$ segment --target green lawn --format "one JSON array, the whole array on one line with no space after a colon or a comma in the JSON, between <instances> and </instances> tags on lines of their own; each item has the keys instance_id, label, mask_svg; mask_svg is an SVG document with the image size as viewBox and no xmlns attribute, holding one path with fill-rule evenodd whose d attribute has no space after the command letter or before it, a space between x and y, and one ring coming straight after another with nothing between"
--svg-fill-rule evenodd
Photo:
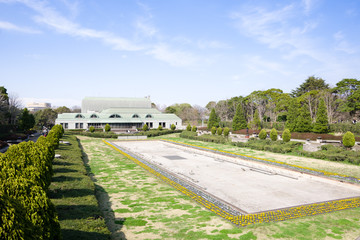
<instances>
[{"instance_id":1,"label":"green lawn","mask_svg":"<svg viewBox=\"0 0 360 240\"><path fill-rule=\"evenodd\" d=\"M114 224L113 230L115 235L129 239L310 239L354 239L360 235L360 208L352 209L320 215L281 222L257 224L242 228L237 227L197 204L192 200L150 174L142 168L105 144L99 139L82 137L80 142L83 147L89 162L88 168L95 177L98 190L102 192L105 201L111 202L111 205L102 202L104 213L108 220ZM202 143L207 146L213 146L212 144Z\"/></svg>"},{"instance_id":2,"label":"green lawn","mask_svg":"<svg viewBox=\"0 0 360 240\"><path fill-rule=\"evenodd\" d=\"M61 143L56 153L61 155L60 159L55 158L53 165L54 174L49 192L51 200L55 205L58 213L62 235L64 240L75 239L75 240L84 239L97 239L101 240L110 239L110 232L106 226L105 221L99 208L97 200L95 196L95 185L88 175L82 159L82 152L75 136L65 135L62 140L68 141L72 144L69 146Z\"/></svg>"}]
</instances>

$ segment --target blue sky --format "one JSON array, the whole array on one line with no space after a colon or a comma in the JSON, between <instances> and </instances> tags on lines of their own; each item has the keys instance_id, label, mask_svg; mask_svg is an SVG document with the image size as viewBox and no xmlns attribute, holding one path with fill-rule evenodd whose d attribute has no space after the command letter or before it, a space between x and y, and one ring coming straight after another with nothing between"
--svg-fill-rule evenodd
<instances>
[{"instance_id":1,"label":"blue sky","mask_svg":"<svg viewBox=\"0 0 360 240\"><path fill-rule=\"evenodd\" d=\"M142 97L150 95L153 102L162 105L185 102L204 106L211 100L216 101L237 96L245 96L256 90L265 90L273 87L288 92L297 87L308 77L313 75L324 79L332 86L344 78L360 78L360 0L339 1L335 0L261 1L247 0L243 1L197 0L142 1L118 0L58 0L48 1L26 0L0 0L0 86L4 85L10 93L17 94L25 103L31 101L46 101L58 106L81 105L81 99L86 96L129 97Z\"/></svg>"}]
</instances>

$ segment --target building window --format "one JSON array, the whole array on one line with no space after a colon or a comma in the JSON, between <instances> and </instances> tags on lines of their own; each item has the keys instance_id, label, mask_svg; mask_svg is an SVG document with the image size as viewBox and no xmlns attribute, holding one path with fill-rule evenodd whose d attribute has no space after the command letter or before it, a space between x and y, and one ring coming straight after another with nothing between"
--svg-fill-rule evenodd
<instances>
[{"instance_id":1,"label":"building window","mask_svg":"<svg viewBox=\"0 0 360 240\"><path fill-rule=\"evenodd\" d=\"M92 118L100 118L95 114L93 114L89 117Z\"/></svg>"},{"instance_id":2,"label":"building window","mask_svg":"<svg viewBox=\"0 0 360 240\"><path fill-rule=\"evenodd\" d=\"M68 129L68 123L65 123L65 129Z\"/></svg>"},{"instance_id":3,"label":"building window","mask_svg":"<svg viewBox=\"0 0 360 240\"><path fill-rule=\"evenodd\" d=\"M80 129L83 129L83 123L80 123Z\"/></svg>"},{"instance_id":4,"label":"building window","mask_svg":"<svg viewBox=\"0 0 360 240\"><path fill-rule=\"evenodd\" d=\"M147 114L145 118L152 118L152 115L151 114Z\"/></svg>"},{"instance_id":5,"label":"building window","mask_svg":"<svg viewBox=\"0 0 360 240\"><path fill-rule=\"evenodd\" d=\"M85 118L82 114L78 114L74 117L77 118Z\"/></svg>"},{"instance_id":6,"label":"building window","mask_svg":"<svg viewBox=\"0 0 360 240\"><path fill-rule=\"evenodd\" d=\"M134 118L138 118L140 117L136 114L135 114L131 117Z\"/></svg>"},{"instance_id":7,"label":"building window","mask_svg":"<svg viewBox=\"0 0 360 240\"><path fill-rule=\"evenodd\" d=\"M79 127L79 123L75 123L75 128L78 129Z\"/></svg>"},{"instance_id":8,"label":"building window","mask_svg":"<svg viewBox=\"0 0 360 240\"><path fill-rule=\"evenodd\" d=\"M118 114L112 114L112 116L111 114L109 118L120 118L122 117Z\"/></svg>"}]
</instances>

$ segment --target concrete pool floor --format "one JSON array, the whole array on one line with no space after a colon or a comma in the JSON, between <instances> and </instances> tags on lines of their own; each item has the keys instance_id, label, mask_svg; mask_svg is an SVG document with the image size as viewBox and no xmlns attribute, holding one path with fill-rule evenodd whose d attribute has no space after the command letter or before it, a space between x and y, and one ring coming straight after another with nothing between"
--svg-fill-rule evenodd
<instances>
[{"instance_id":1,"label":"concrete pool floor","mask_svg":"<svg viewBox=\"0 0 360 240\"><path fill-rule=\"evenodd\" d=\"M207 151L199 150L162 141L111 141L122 148L135 154L143 159L164 169L178 177L192 183L196 187L230 204L244 213L253 213L308 204L360 196L360 186L354 184L344 183L337 181L281 168L274 166L223 155Z\"/></svg>"}]
</instances>

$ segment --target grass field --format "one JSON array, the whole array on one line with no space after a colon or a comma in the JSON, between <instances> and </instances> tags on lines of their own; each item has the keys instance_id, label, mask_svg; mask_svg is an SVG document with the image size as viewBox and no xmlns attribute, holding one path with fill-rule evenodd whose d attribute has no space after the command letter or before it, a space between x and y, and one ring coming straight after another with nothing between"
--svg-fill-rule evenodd
<instances>
[{"instance_id":1,"label":"grass field","mask_svg":"<svg viewBox=\"0 0 360 240\"><path fill-rule=\"evenodd\" d=\"M360 235L360 208L352 209L331 213L281 222L252 225L245 228L238 228L209 211L198 205L188 197L183 195L144 170L133 162L106 145L99 139L79 137L88 161L88 168L94 176L97 189L100 194L101 206L111 230L115 239L228 239L333 239L354 239ZM194 141L199 144L213 145ZM226 148L231 146L222 145ZM246 154L251 155L251 151Z\"/></svg>"},{"instance_id":2,"label":"grass field","mask_svg":"<svg viewBox=\"0 0 360 240\"><path fill-rule=\"evenodd\" d=\"M110 239L110 232L106 226L105 221L99 208L97 200L95 196L95 185L88 175L82 159L82 152L75 136L65 135L62 140L69 141L71 145L60 144L59 148L55 153L62 155L60 159L55 158L53 165L54 174L49 192L51 200L55 205L58 213L63 239L67 240L76 239L74 240L87 239L91 240L95 239L100 240Z\"/></svg>"}]
</instances>

